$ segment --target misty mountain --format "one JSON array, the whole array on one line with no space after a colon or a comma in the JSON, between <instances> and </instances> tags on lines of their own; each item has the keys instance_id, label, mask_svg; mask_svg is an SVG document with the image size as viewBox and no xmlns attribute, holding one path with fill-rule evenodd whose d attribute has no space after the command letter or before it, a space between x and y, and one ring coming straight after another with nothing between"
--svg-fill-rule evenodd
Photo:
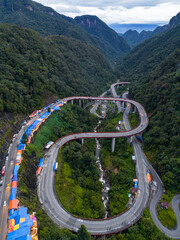
<instances>
[{"instance_id":1,"label":"misty mountain","mask_svg":"<svg viewBox=\"0 0 180 240\"><path fill-rule=\"evenodd\" d=\"M152 31L159 26L156 24L126 24L112 23L114 24L110 24L109 27L116 31L119 34L123 34L129 30L131 29L132 30L136 30L137 32L146 31Z\"/></svg>"},{"instance_id":2,"label":"misty mountain","mask_svg":"<svg viewBox=\"0 0 180 240\"><path fill-rule=\"evenodd\" d=\"M155 36L160 33L164 32L173 28L179 25L180 23L180 13L177 14L177 15L172 18L171 19L167 25L157 27L154 31L144 31L144 30L139 33L136 31L131 29L124 33L122 37L126 40L131 47L133 47L137 45L147 39L151 37Z\"/></svg>"}]
</instances>

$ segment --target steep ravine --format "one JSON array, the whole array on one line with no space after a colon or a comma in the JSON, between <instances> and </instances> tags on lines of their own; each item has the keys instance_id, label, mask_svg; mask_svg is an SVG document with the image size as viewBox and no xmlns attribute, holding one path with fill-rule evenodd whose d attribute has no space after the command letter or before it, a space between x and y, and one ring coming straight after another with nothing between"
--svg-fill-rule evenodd
<instances>
[{"instance_id":1,"label":"steep ravine","mask_svg":"<svg viewBox=\"0 0 180 240\"><path fill-rule=\"evenodd\" d=\"M105 172L102 167L102 165L100 159L100 152L101 146L98 139L96 137L95 141L96 139L96 156L97 160L96 162L100 173L100 177L99 181L101 182L103 186L102 193L102 201L104 205L106 211L105 213L105 218L104 216L105 220L108 216L108 209L109 199L108 192L110 188L110 186L105 176ZM99 120L97 125L94 129L94 132L96 132L98 127L99 127L102 121L103 120Z\"/></svg>"}]
</instances>

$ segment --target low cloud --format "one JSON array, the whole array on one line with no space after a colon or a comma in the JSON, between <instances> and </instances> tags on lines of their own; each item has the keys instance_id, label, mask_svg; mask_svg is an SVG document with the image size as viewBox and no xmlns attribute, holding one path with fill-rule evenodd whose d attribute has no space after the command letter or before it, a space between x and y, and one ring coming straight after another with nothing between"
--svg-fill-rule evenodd
<instances>
[{"instance_id":1,"label":"low cloud","mask_svg":"<svg viewBox=\"0 0 180 240\"><path fill-rule=\"evenodd\" d=\"M112 1L108 0L93 0L89 1L79 0L81 1L73 0L38 0L38 2L51 7L61 14L63 14L74 18L74 17L82 15L96 15L101 19L108 24L115 23L115 22L120 23L149 23L164 24L168 22L172 17L178 13L178 9L180 9L180 2L178 3L174 0L120 0L122 1L116 0Z\"/></svg>"},{"instance_id":2,"label":"low cloud","mask_svg":"<svg viewBox=\"0 0 180 240\"><path fill-rule=\"evenodd\" d=\"M177 2L177 0L120 0L122 1L116 0L93 0L89 1L79 0L38 0L38 2L39 2L46 5L66 5L73 6L90 7L94 7L98 8L105 7L116 7L121 6L125 8L143 7L147 6L151 7L156 5L158 4L167 3L176 4Z\"/></svg>"}]
</instances>

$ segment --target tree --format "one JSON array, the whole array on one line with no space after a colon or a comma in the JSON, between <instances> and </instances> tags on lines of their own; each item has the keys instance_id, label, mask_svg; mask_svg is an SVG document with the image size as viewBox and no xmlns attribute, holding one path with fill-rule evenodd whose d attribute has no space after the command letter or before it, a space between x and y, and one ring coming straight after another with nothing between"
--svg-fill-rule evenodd
<instances>
[{"instance_id":1,"label":"tree","mask_svg":"<svg viewBox=\"0 0 180 240\"><path fill-rule=\"evenodd\" d=\"M27 140L28 142L28 137L26 133L25 135L24 133L22 143L26 144Z\"/></svg>"},{"instance_id":2,"label":"tree","mask_svg":"<svg viewBox=\"0 0 180 240\"><path fill-rule=\"evenodd\" d=\"M77 233L78 239L79 240L91 240L92 239L91 236L86 229L87 228L83 225L82 224Z\"/></svg>"}]
</instances>

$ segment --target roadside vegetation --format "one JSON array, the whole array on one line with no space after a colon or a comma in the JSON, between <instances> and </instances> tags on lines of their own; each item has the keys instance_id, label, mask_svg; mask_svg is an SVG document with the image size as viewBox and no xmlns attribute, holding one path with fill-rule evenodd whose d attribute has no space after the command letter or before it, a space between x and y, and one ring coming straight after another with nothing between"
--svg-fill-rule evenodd
<instances>
[{"instance_id":1,"label":"roadside vegetation","mask_svg":"<svg viewBox=\"0 0 180 240\"><path fill-rule=\"evenodd\" d=\"M177 222L176 216L173 210L171 205L171 201L173 197L175 194L169 191L167 191L167 193L163 195L163 197L160 202L163 201L169 202L168 203L168 209L161 209L160 204L159 202L157 209L158 217L162 224L166 227L170 228L170 229L174 227L175 227L175 226Z\"/></svg>"},{"instance_id":2,"label":"roadside vegetation","mask_svg":"<svg viewBox=\"0 0 180 240\"><path fill-rule=\"evenodd\" d=\"M85 139L84 145L76 141L68 143L64 146L59 154L58 158L59 166L56 177L56 190L60 200L65 209L66 209L71 213L77 216L94 219L100 218L104 218L105 214L105 209L101 199L101 195L102 185L99 180L99 173L98 169L96 165L95 150L95 139L87 140Z\"/></svg>"},{"instance_id":3,"label":"roadside vegetation","mask_svg":"<svg viewBox=\"0 0 180 240\"><path fill-rule=\"evenodd\" d=\"M153 166L162 180L166 190L169 196L180 192L180 143L180 110L179 106L180 100L180 36L180 26L178 26L166 32L148 40L138 46L118 64L116 70L123 80L130 80L131 82L129 94L131 98L143 104L149 118L149 125L144 134L143 148ZM163 224L171 228L173 224L173 214L170 210L165 213L165 211L159 211L159 217L162 221ZM166 217L169 213L171 217Z\"/></svg>"},{"instance_id":4,"label":"roadside vegetation","mask_svg":"<svg viewBox=\"0 0 180 240\"><path fill-rule=\"evenodd\" d=\"M92 125L95 125L98 119L85 110L81 108L74 104L74 105L67 104L63 107L61 111L52 114L52 115L40 128L37 133L34 137L30 145L27 146L25 151L23 155L23 160L19 171L18 182L18 194L17 196L20 201L20 204L24 206L28 206L28 212L36 212L36 216L38 220L39 225L38 229L39 235L40 240L62 239L73 240L83 240L83 238L77 235L72 233L68 230L60 230L51 220L48 216L41 208L38 199L37 195L36 176L36 172L37 168L40 158L45 154L43 149L46 143L51 140L54 141L63 136L75 132L88 131L92 130ZM83 227L82 232L86 232ZM86 238L91 240L91 237Z\"/></svg>"},{"instance_id":5,"label":"roadside vegetation","mask_svg":"<svg viewBox=\"0 0 180 240\"><path fill-rule=\"evenodd\" d=\"M130 112L128 117L131 128L136 128L140 123L139 114L137 112L135 113Z\"/></svg>"},{"instance_id":6,"label":"roadside vegetation","mask_svg":"<svg viewBox=\"0 0 180 240\"><path fill-rule=\"evenodd\" d=\"M128 143L126 138L116 138L115 143L115 151L112 153L111 147L112 139L99 139L102 146L101 150L101 154L100 156L102 165L105 171L110 184L110 190L108 191L109 199L109 215L112 216L116 215L122 212L128 208L128 194L133 186L133 179L135 176L135 170L134 165L132 161L132 156L133 150L130 144ZM120 121L122 121L122 114L113 113L115 114L108 115L108 118L103 120L100 127L100 131L116 131L116 124Z\"/></svg>"},{"instance_id":7,"label":"roadside vegetation","mask_svg":"<svg viewBox=\"0 0 180 240\"><path fill-rule=\"evenodd\" d=\"M111 236L99 237L98 240L107 240L105 239L112 240L170 240L170 238L166 237L156 226L153 221L151 217L150 212L148 209L146 209L143 214L142 218L135 224L129 228L125 230L121 233L115 234Z\"/></svg>"}]
</instances>

